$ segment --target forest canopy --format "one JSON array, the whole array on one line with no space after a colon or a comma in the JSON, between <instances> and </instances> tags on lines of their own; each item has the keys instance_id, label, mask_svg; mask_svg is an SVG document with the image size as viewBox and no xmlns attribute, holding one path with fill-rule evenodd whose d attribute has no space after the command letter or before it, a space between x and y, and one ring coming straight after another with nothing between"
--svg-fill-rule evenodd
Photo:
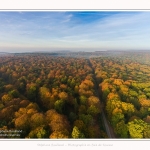
<instances>
[{"instance_id":1,"label":"forest canopy","mask_svg":"<svg viewBox=\"0 0 150 150\"><path fill-rule=\"evenodd\" d=\"M116 138L150 138L150 83L149 79L150 75L150 53L146 52L124 52L114 55L107 55L103 52L97 57L74 57L33 53L29 54L17 54L0 57L0 131L12 131L9 134L1 133L0 138L84 138L108 138L102 114L105 114L107 123L114 134ZM86 56L92 54L87 52Z\"/></svg>"}]
</instances>

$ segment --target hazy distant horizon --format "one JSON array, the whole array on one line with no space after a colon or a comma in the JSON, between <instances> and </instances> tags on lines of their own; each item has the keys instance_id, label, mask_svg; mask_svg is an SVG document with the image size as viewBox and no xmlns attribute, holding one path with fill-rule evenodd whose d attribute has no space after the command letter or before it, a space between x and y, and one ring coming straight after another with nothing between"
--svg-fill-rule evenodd
<instances>
[{"instance_id":1,"label":"hazy distant horizon","mask_svg":"<svg viewBox=\"0 0 150 150\"><path fill-rule=\"evenodd\" d=\"M7 53L5 54L9 53L8 54L10 53L11 54L15 53L13 54L18 53L82 53L83 52L88 53L89 51L89 53L104 52L150 52L150 49L146 50L147 49L143 50L139 50L141 49L134 50L130 49L131 50L94 50L96 51L92 50L91 51L89 50L46 50L48 51L44 50L46 51L40 50L42 51L38 50L40 51L27 50L29 51L0 51L0 54Z\"/></svg>"},{"instance_id":2,"label":"hazy distant horizon","mask_svg":"<svg viewBox=\"0 0 150 150\"><path fill-rule=\"evenodd\" d=\"M150 34L150 11L120 11L81 11L77 12L69 11L55 12L49 11L45 12L34 12L36 11L28 12L29 11L17 12L4 12L0 11L0 52L9 52L13 53L24 52L29 52L44 51L50 52L66 50L73 51L85 51L90 52L95 51L126 50L150 50Z\"/></svg>"}]
</instances>

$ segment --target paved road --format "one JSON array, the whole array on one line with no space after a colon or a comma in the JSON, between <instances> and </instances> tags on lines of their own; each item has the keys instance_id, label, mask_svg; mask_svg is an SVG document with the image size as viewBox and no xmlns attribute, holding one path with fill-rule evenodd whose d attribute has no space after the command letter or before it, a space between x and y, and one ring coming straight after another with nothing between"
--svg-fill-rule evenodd
<instances>
[{"instance_id":1,"label":"paved road","mask_svg":"<svg viewBox=\"0 0 150 150\"><path fill-rule=\"evenodd\" d=\"M106 118L105 114L103 110L103 103L102 103L101 107L102 113L101 111L102 119L105 127L106 133L107 131L108 138L116 138L114 133L113 129ZM89 59L88 58L88 62L93 71L94 79L96 81L95 73L91 63ZM98 91L98 86L97 84L95 89L95 90L98 97L100 98L100 95ZM98 83L94 83L96 84Z\"/></svg>"},{"instance_id":2,"label":"paved road","mask_svg":"<svg viewBox=\"0 0 150 150\"><path fill-rule=\"evenodd\" d=\"M112 128L109 124L106 118L104 111L102 110L101 114L102 116L103 122L105 126L105 129L107 133L108 138L115 138L115 136Z\"/></svg>"}]
</instances>

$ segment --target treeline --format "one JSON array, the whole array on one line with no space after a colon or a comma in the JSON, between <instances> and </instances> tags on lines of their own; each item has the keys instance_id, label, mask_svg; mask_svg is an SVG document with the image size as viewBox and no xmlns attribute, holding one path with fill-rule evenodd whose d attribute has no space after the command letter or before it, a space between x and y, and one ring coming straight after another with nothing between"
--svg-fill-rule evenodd
<instances>
[{"instance_id":1,"label":"treeline","mask_svg":"<svg viewBox=\"0 0 150 150\"><path fill-rule=\"evenodd\" d=\"M92 69L88 64L88 60L85 59L56 57L44 54L26 54L18 55L1 57L0 60L0 131L14 131L16 130L21 131L19 137L15 135L1 134L1 138L103 138L107 137L104 131L100 127L100 122L101 103L95 92L95 88Z\"/></svg>"},{"instance_id":2,"label":"treeline","mask_svg":"<svg viewBox=\"0 0 150 150\"><path fill-rule=\"evenodd\" d=\"M91 62L95 70L96 79L99 84L99 91L102 95L102 100L105 105L105 111L110 122L118 138L150 138L150 79L149 81L150 75L150 53L131 54L129 53L124 55L115 57L111 57L95 58L91 59Z\"/></svg>"}]
</instances>

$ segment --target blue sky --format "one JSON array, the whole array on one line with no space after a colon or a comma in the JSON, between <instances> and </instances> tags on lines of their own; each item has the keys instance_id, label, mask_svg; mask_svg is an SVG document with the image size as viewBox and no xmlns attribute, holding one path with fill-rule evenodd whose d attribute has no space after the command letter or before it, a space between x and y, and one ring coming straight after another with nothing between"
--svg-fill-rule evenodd
<instances>
[{"instance_id":1,"label":"blue sky","mask_svg":"<svg viewBox=\"0 0 150 150\"><path fill-rule=\"evenodd\" d=\"M53 51L62 50L81 51L110 50L150 50L150 12L146 11L127 11L123 12L115 11L79 11L56 11L52 12L52 11L37 12L33 11L29 12L28 11L16 12L4 12L0 11L0 52L16 52L39 51Z\"/></svg>"}]
</instances>

